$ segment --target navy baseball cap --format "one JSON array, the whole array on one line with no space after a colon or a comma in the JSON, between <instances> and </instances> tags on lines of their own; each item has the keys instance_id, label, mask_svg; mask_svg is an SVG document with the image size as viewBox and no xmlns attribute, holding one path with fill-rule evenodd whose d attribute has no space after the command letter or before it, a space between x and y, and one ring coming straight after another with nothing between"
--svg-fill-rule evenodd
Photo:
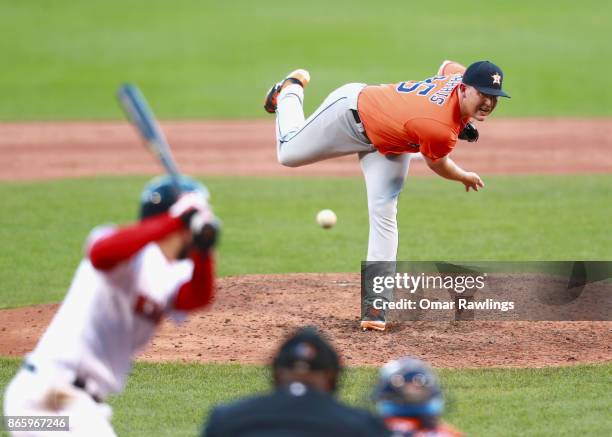
<instances>
[{"instance_id":1,"label":"navy baseball cap","mask_svg":"<svg viewBox=\"0 0 612 437\"><path fill-rule=\"evenodd\" d=\"M298 330L282 344L273 362L273 367L276 369L280 368L311 371L330 370L340 371L340 365L339 358L333 347L323 338L316 328L312 327L306 327Z\"/></svg>"},{"instance_id":2,"label":"navy baseball cap","mask_svg":"<svg viewBox=\"0 0 612 437\"><path fill-rule=\"evenodd\" d=\"M482 93L495 96L500 96L510 98L510 96L502 90L503 74L502 70L494 64L488 61L479 61L470 65L463 74L463 83L473 87Z\"/></svg>"}]
</instances>

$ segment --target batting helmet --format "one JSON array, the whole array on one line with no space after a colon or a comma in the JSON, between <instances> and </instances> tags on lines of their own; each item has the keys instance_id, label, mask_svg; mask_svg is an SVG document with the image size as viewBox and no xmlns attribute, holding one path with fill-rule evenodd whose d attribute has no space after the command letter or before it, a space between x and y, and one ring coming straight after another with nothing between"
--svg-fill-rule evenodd
<instances>
[{"instance_id":1,"label":"batting helmet","mask_svg":"<svg viewBox=\"0 0 612 437\"><path fill-rule=\"evenodd\" d=\"M175 185L172 178L168 176L161 176L153 179L146 185L141 195L140 204L140 219L142 219L165 212L177 201L180 194L186 192L200 192L204 198L208 201L209 197L209 192L204 185L189 177L181 175L178 179L178 190Z\"/></svg>"},{"instance_id":2,"label":"batting helmet","mask_svg":"<svg viewBox=\"0 0 612 437\"><path fill-rule=\"evenodd\" d=\"M380 370L379 379L372 396L382 417L409 417L418 418L439 416L444 410L444 401L441 388L437 377L429 365L417 358L405 357L386 363Z\"/></svg>"}]
</instances>

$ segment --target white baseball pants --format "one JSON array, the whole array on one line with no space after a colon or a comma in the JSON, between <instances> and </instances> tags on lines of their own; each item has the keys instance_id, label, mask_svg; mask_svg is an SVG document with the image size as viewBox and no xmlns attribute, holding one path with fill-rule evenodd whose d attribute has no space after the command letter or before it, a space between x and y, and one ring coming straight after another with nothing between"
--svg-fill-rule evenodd
<instances>
[{"instance_id":1,"label":"white baseball pants","mask_svg":"<svg viewBox=\"0 0 612 437\"><path fill-rule=\"evenodd\" d=\"M54 380L45 376L21 368L6 389L4 400L4 416L69 416L69 431L21 431L10 434L14 436L40 437L61 436L103 437L117 437L110 423L112 411L109 405L95 402L89 394L67 382Z\"/></svg>"},{"instance_id":2,"label":"white baseball pants","mask_svg":"<svg viewBox=\"0 0 612 437\"><path fill-rule=\"evenodd\" d=\"M307 120L304 119L303 105L304 91L302 87L296 84L288 86L281 92L278 99L276 124L277 146L277 155L279 163L291 167L296 167L348 154L358 154L367 189L369 220L369 233L367 261L396 261L398 242L397 217L397 202L408 171L411 154L392 155L386 156L378 152L369 142L363 133L363 125L356 121L351 111L357 109L357 97L366 84L352 83L343 86L333 91Z\"/></svg>"}]
</instances>

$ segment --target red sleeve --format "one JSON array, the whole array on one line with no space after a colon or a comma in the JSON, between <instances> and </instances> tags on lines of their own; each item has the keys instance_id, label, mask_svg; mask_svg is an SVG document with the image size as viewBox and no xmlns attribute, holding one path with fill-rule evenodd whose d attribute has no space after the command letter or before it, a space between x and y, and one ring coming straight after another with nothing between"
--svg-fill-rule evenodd
<instances>
[{"instance_id":1,"label":"red sleeve","mask_svg":"<svg viewBox=\"0 0 612 437\"><path fill-rule=\"evenodd\" d=\"M88 256L92 264L96 269L103 270L110 270L120 263L129 259L147 244L153 241L158 241L171 233L181 229L184 225L180 217L171 217L167 213L154 216L146 219L136 224L122 227L113 232L109 235L103 237L95 241L88 250Z\"/></svg>"},{"instance_id":2,"label":"red sleeve","mask_svg":"<svg viewBox=\"0 0 612 437\"><path fill-rule=\"evenodd\" d=\"M443 123L433 119L419 118L421 119L413 119L407 122L404 127L411 138L416 138L420 146L419 150L422 154L435 161L449 154L454 148L458 138L457 134L448 126Z\"/></svg>"},{"instance_id":3,"label":"red sleeve","mask_svg":"<svg viewBox=\"0 0 612 437\"><path fill-rule=\"evenodd\" d=\"M191 258L194 264L193 274L191 280L183 284L178 291L174 301L174 309L186 311L198 309L206 305L212 301L214 294L214 262L213 255L209 253L203 254L199 251L193 250L191 254Z\"/></svg>"}]
</instances>

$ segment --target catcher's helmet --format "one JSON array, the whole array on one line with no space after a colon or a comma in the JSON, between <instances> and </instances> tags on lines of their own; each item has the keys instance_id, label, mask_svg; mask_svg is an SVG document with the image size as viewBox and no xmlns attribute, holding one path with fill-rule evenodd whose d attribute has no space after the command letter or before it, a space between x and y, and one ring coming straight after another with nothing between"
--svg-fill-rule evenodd
<instances>
[{"instance_id":1,"label":"catcher's helmet","mask_svg":"<svg viewBox=\"0 0 612 437\"><path fill-rule=\"evenodd\" d=\"M165 212L177 201L180 194L184 192L200 192L208 202L209 197L209 193L207 189L204 185L189 177L181 175L178 179L178 188L173 182L171 176L161 176L153 179L146 185L141 195L139 219L142 219Z\"/></svg>"},{"instance_id":2,"label":"catcher's helmet","mask_svg":"<svg viewBox=\"0 0 612 437\"><path fill-rule=\"evenodd\" d=\"M427 364L417 358L405 357L386 363L380 370L379 379L372 396L378 410L383 417L432 417L439 416L444 410L444 400L437 376Z\"/></svg>"}]
</instances>

